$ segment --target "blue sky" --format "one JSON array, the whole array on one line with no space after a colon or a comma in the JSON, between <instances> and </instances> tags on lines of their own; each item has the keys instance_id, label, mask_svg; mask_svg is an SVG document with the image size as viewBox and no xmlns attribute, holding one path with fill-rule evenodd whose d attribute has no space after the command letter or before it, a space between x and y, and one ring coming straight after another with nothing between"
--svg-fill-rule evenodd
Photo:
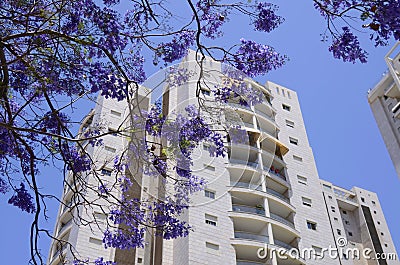
<instances>
[{"instance_id":1,"label":"blue sky","mask_svg":"<svg viewBox=\"0 0 400 265\"><path fill-rule=\"evenodd\" d=\"M313 149L320 177L348 189L357 186L377 193L398 252L400 248L400 227L398 223L400 212L397 204L400 200L400 184L368 104L367 91L379 81L386 67L383 57L391 47L374 48L367 41L367 33L361 40L369 52L369 62L365 64L349 64L333 59L328 50L328 44L320 41L320 35L325 30L324 21L313 8L312 1L272 1L280 5L279 13L285 17L285 23L272 33L267 35L248 31L248 21L244 21L232 19L232 25L227 27L223 41L238 41L240 37L252 38L271 45L279 51L288 55L291 59L284 67L256 80L263 82L270 80L297 91L299 98L310 142ZM8 205L6 200L0 200L2 215L0 222L3 239L2 248L2 264L27 264L29 257L29 230L32 217ZM40 181L44 190L50 191L56 195L61 195L62 187L59 171L51 168L42 169ZM49 229L53 229L59 203L54 201L49 204L48 212L49 220L43 224ZM92 106L83 105L73 114L78 117L87 113ZM49 239L41 238L41 247L43 254L47 256L49 244Z\"/></svg>"}]
</instances>

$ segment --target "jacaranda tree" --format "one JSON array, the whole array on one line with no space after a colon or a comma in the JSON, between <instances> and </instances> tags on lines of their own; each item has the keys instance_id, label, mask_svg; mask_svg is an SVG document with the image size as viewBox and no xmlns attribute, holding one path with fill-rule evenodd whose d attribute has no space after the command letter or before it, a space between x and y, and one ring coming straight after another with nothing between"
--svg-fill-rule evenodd
<instances>
[{"instance_id":1,"label":"jacaranda tree","mask_svg":"<svg viewBox=\"0 0 400 265\"><path fill-rule=\"evenodd\" d=\"M32 264L44 263L37 243L39 234L52 235L39 226L39 219L43 218L47 198L56 198L55 194L43 194L38 183L38 178L45 178L46 167L61 162L65 165L64 171L79 179L84 171L96 174L93 158L83 150L83 143L88 142L93 145L101 145L102 136L112 133L126 133L124 129L114 132L105 131L101 126L95 126L77 138L76 121L71 119L70 111L79 100L89 100L99 93L105 97L130 102L136 123L142 125L146 134L154 138L166 137L167 141L177 141L181 156L172 156L148 142L141 147L137 145L136 151L143 161L152 165L161 176L167 179L170 175L169 160L173 160L181 165L175 172L180 178L175 195L162 201L142 202L128 196L114 198L117 206L109 215L112 223L124 226L124 230L107 230L104 236L104 246L125 249L143 247L142 226L156 227L161 236L168 240L189 234L190 224L179 221L179 215L186 207L191 193L202 189L204 182L192 174L190 167L192 150L200 141L209 141L213 147L209 154L216 156L224 156L223 136L212 129L202 115L202 109L188 106L185 114L167 122L159 105L152 106L151 111L135 109L140 107L131 103L147 74L144 67L147 62L160 66L166 66L182 59L190 48L196 51L200 68L207 55L214 60L236 68L251 77L264 74L283 65L287 59L266 43L258 43L249 39L238 39L236 43L226 43L222 46L214 46L213 41L228 33L222 28L234 16L241 16L249 22L249 29L267 34L284 22L284 18L278 15L278 6L264 1L184 0L174 4L161 0L134 0L128 1L108 0L2 0L0 5L0 192L8 202L33 216L30 239ZM362 48L357 36L361 31L370 35L370 40L377 46L386 45L391 38L400 40L400 2L396 0L313 0L316 11L321 13L327 24L324 40L330 43L328 48L335 58L348 62L367 62L367 52ZM225 86L212 92L216 100L224 102L230 97L241 97L233 86ZM116 157L114 171L123 172L129 164L121 157ZM130 188L129 177L121 173L119 188L126 192ZM166 125L181 132L175 139L173 134L162 135L160 128ZM97 192L113 194L109 188L100 186ZM173 82L179 82L189 73L179 73ZM253 96L247 99L256 104L262 97ZM101 257L95 264L106 264ZM249 104L242 100L240 104Z\"/></svg>"}]
</instances>

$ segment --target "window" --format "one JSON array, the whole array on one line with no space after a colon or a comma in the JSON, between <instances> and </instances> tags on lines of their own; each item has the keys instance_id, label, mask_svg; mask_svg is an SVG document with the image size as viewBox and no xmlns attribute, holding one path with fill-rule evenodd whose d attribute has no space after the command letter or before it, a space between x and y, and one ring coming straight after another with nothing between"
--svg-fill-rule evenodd
<instances>
[{"instance_id":1,"label":"window","mask_svg":"<svg viewBox=\"0 0 400 265\"><path fill-rule=\"evenodd\" d=\"M138 263L142 263L143 261L143 259L142 258L138 258L137 261Z\"/></svg>"},{"instance_id":2,"label":"window","mask_svg":"<svg viewBox=\"0 0 400 265\"><path fill-rule=\"evenodd\" d=\"M297 175L298 183L305 185L307 185L307 178L299 175Z\"/></svg>"},{"instance_id":3,"label":"window","mask_svg":"<svg viewBox=\"0 0 400 265\"><path fill-rule=\"evenodd\" d=\"M350 236L353 236L353 233L352 232L348 232L349 237Z\"/></svg>"},{"instance_id":4,"label":"window","mask_svg":"<svg viewBox=\"0 0 400 265\"><path fill-rule=\"evenodd\" d=\"M122 115L123 114L119 112L114 110L111 110L111 114L115 116L121 117Z\"/></svg>"},{"instance_id":5,"label":"window","mask_svg":"<svg viewBox=\"0 0 400 265\"><path fill-rule=\"evenodd\" d=\"M202 94L208 96L210 96L210 90L202 89L201 90Z\"/></svg>"},{"instance_id":6,"label":"window","mask_svg":"<svg viewBox=\"0 0 400 265\"><path fill-rule=\"evenodd\" d=\"M346 216L347 212L348 211L343 210L343 212L342 210L343 214L345 214Z\"/></svg>"},{"instance_id":7,"label":"window","mask_svg":"<svg viewBox=\"0 0 400 265\"><path fill-rule=\"evenodd\" d=\"M204 192L206 193L204 194L206 198L207 197L212 199L216 199L215 198L216 193L213 191L207 190L207 188Z\"/></svg>"},{"instance_id":8,"label":"window","mask_svg":"<svg viewBox=\"0 0 400 265\"><path fill-rule=\"evenodd\" d=\"M383 244L386 246L384 247L388 247L388 244L387 243Z\"/></svg>"},{"instance_id":9,"label":"window","mask_svg":"<svg viewBox=\"0 0 400 265\"><path fill-rule=\"evenodd\" d=\"M298 145L298 139L297 139L290 137L289 138L289 142L294 145Z\"/></svg>"},{"instance_id":10,"label":"window","mask_svg":"<svg viewBox=\"0 0 400 265\"><path fill-rule=\"evenodd\" d=\"M384 233L383 232L379 233L383 236L384 236Z\"/></svg>"},{"instance_id":11,"label":"window","mask_svg":"<svg viewBox=\"0 0 400 265\"><path fill-rule=\"evenodd\" d=\"M374 210L374 214L377 214L377 211Z\"/></svg>"},{"instance_id":12,"label":"window","mask_svg":"<svg viewBox=\"0 0 400 265\"><path fill-rule=\"evenodd\" d=\"M294 128L294 122L289 120L285 120L286 124L286 126L293 128Z\"/></svg>"},{"instance_id":13,"label":"window","mask_svg":"<svg viewBox=\"0 0 400 265\"><path fill-rule=\"evenodd\" d=\"M332 199L332 196L330 195L327 196L329 197L327 198Z\"/></svg>"},{"instance_id":14,"label":"window","mask_svg":"<svg viewBox=\"0 0 400 265\"><path fill-rule=\"evenodd\" d=\"M323 188L324 188L329 191L331 190L331 186L326 184L323 184Z\"/></svg>"},{"instance_id":15,"label":"window","mask_svg":"<svg viewBox=\"0 0 400 265\"><path fill-rule=\"evenodd\" d=\"M340 235L341 235L341 230L339 229L337 229L337 234Z\"/></svg>"},{"instance_id":16,"label":"window","mask_svg":"<svg viewBox=\"0 0 400 265\"><path fill-rule=\"evenodd\" d=\"M97 239L97 238L90 237L89 240L89 242L96 245L100 245L100 247L103 243L101 239Z\"/></svg>"},{"instance_id":17,"label":"window","mask_svg":"<svg viewBox=\"0 0 400 265\"><path fill-rule=\"evenodd\" d=\"M336 211L334 206L331 206L332 213L333 212L335 212Z\"/></svg>"},{"instance_id":18,"label":"window","mask_svg":"<svg viewBox=\"0 0 400 265\"><path fill-rule=\"evenodd\" d=\"M101 174L108 176L111 176L112 172L113 171L105 168L104 168L102 169L101 170Z\"/></svg>"},{"instance_id":19,"label":"window","mask_svg":"<svg viewBox=\"0 0 400 265\"><path fill-rule=\"evenodd\" d=\"M348 225L350 225L349 221L345 220L345 224Z\"/></svg>"},{"instance_id":20,"label":"window","mask_svg":"<svg viewBox=\"0 0 400 265\"><path fill-rule=\"evenodd\" d=\"M372 204L375 205L376 205L375 201L372 201Z\"/></svg>"},{"instance_id":21,"label":"window","mask_svg":"<svg viewBox=\"0 0 400 265\"><path fill-rule=\"evenodd\" d=\"M312 200L308 198L304 197L302 197L302 201L303 205L310 207L312 206Z\"/></svg>"},{"instance_id":22,"label":"window","mask_svg":"<svg viewBox=\"0 0 400 265\"><path fill-rule=\"evenodd\" d=\"M287 91L288 98L291 99L291 96L289 91Z\"/></svg>"},{"instance_id":23,"label":"window","mask_svg":"<svg viewBox=\"0 0 400 265\"><path fill-rule=\"evenodd\" d=\"M205 214L205 223L209 225L216 226L217 226L217 218L218 217L214 216L208 214Z\"/></svg>"},{"instance_id":24,"label":"window","mask_svg":"<svg viewBox=\"0 0 400 265\"><path fill-rule=\"evenodd\" d=\"M279 87L276 87L276 91L279 96Z\"/></svg>"},{"instance_id":25,"label":"window","mask_svg":"<svg viewBox=\"0 0 400 265\"><path fill-rule=\"evenodd\" d=\"M312 230L316 230L317 228L317 223L310 221L307 220L307 228Z\"/></svg>"},{"instance_id":26,"label":"window","mask_svg":"<svg viewBox=\"0 0 400 265\"><path fill-rule=\"evenodd\" d=\"M285 97L285 91L282 87L281 91L283 96Z\"/></svg>"},{"instance_id":27,"label":"window","mask_svg":"<svg viewBox=\"0 0 400 265\"><path fill-rule=\"evenodd\" d=\"M312 246L312 247L314 251L316 256L321 256L322 252L322 248L316 246Z\"/></svg>"},{"instance_id":28,"label":"window","mask_svg":"<svg viewBox=\"0 0 400 265\"><path fill-rule=\"evenodd\" d=\"M287 111L290 111L291 109L291 107L287 105L283 104L282 103L282 108Z\"/></svg>"},{"instance_id":29,"label":"window","mask_svg":"<svg viewBox=\"0 0 400 265\"><path fill-rule=\"evenodd\" d=\"M210 165L204 164L205 169L212 171L215 171L215 167L214 167Z\"/></svg>"},{"instance_id":30,"label":"window","mask_svg":"<svg viewBox=\"0 0 400 265\"><path fill-rule=\"evenodd\" d=\"M211 253L209 252L211 249L211 252L214 252L219 250L219 245L208 242L206 242L206 244L207 252Z\"/></svg>"},{"instance_id":31,"label":"window","mask_svg":"<svg viewBox=\"0 0 400 265\"><path fill-rule=\"evenodd\" d=\"M103 213L98 212L94 212L94 217L96 222L100 222L105 223L107 218L107 215Z\"/></svg>"},{"instance_id":32,"label":"window","mask_svg":"<svg viewBox=\"0 0 400 265\"><path fill-rule=\"evenodd\" d=\"M361 201L364 202L365 202L365 198L361 197Z\"/></svg>"},{"instance_id":33,"label":"window","mask_svg":"<svg viewBox=\"0 0 400 265\"><path fill-rule=\"evenodd\" d=\"M299 162L302 162L304 160L300 157L295 155L293 155L293 159Z\"/></svg>"},{"instance_id":34,"label":"window","mask_svg":"<svg viewBox=\"0 0 400 265\"><path fill-rule=\"evenodd\" d=\"M113 136L118 136L118 134L117 130L110 128L108 128L108 133Z\"/></svg>"},{"instance_id":35,"label":"window","mask_svg":"<svg viewBox=\"0 0 400 265\"><path fill-rule=\"evenodd\" d=\"M117 150L114 148L109 146L105 146L105 150L110 152L115 153Z\"/></svg>"},{"instance_id":36,"label":"window","mask_svg":"<svg viewBox=\"0 0 400 265\"><path fill-rule=\"evenodd\" d=\"M335 219L333 220L338 221L338 218L336 217L333 218Z\"/></svg>"}]
</instances>

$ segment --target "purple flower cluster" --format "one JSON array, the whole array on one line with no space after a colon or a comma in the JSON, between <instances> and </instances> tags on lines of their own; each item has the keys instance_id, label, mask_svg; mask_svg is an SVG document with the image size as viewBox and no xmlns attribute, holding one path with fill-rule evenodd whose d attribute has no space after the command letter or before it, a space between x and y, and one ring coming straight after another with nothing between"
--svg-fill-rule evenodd
<instances>
[{"instance_id":1,"label":"purple flower cluster","mask_svg":"<svg viewBox=\"0 0 400 265\"><path fill-rule=\"evenodd\" d=\"M195 4L198 9L198 14L201 21L201 31L203 35L209 38L214 39L222 36L223 34L221 27L228 20L227 18L230 12L229 8L226 6L223 8L217 4L219 4L220 0L214 1L204 0L200 0Z\"/></svg>"},{"instance_id":2,"label":"purple flower cluster","mask_svg":"<svg viewBox=\"0 0 400 265\"><path fill-rule=\"evenodd\" d=\"M258 3L256 6L256 10L257 14L256 19L253 20L253 23L256 30L261 31L270 32L276 28L281 24L284 22L284 18L280 16L276 15L275 11L279 8L275 5L270 3L264 3Z\"/></svg>"},{"instance_id":3,"label":"purple flower cluster","mask_svg":"<svg viewBox=\"0 0 400 265\"><path fill-rule=\"evenodd\" d=\"M367 63L367 55L366 51L362 50L359 43L358 38L352 33L348 27L343 27L343 32L332 44L329 48L335 58L341 59L345 62L350 62L354 63L358 60L363 63Z\"/></svg>"},{"instance_id":4,"label":"purple flower cluster","mask_svg":"<svg viewBox=\"0 0 400 265\"><path fill-rule=\"evenodd\" d=\"M33 213L37 210L33 201L33 197L29 194L25 188L25 186L21 181L20 186L20 188L16 188L15 191L16 195L15 193L8 201L8 203L13 205L19 208L23 211L25 211L29 213Z\"/></svg>"},{"instance_id":5,"label":"purple flower cluster","mask_svg":"<svg viewBox=\"0 0 400 265\"><path fill-rule=\"evenodd\" d=\"M241 44L237 52L233 57L235 67L243 72L247 75L251 77L262 74L265 74L271 70L276 69L284 65L288 57L283 56L278 53L271 47L267 45L262 45L250 40L241 39Z\"/></svg>"},{"instance_id":6,"label":"purple flower cluster","mask_svg":"<svg viewBox=\"0 0 400 265\"><path fill-rule=\"evenodd\" d=\"M172 41L167 43L161 43L157 51L156 55L162 58L166 63L170 63L174 61L182 58L187 55L188 50L191 45L193 45L195 38L195 31L182 31L173 37Z\"/></svg>"}]
</instances>

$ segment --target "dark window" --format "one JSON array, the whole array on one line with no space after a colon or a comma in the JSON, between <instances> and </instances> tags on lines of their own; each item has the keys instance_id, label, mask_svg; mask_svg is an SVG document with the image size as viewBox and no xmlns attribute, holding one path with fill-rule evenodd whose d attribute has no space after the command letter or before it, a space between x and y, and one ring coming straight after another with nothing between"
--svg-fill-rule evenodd
<instances>
[{"instance_id":1,"label":"dark window","mask_svg":"<svg viewBox=\"0 0 400 265\"><path fill-rule=\"evenodd\" d=\"M317 226L317 224L313 222L309 221L307 221L307 225L308 229L315 230L316 230Z\"/></svg>"},{"instance_id":2,"label":"dark window","mask_svg":"<svg viewBox=\"0 0 400 265\"><path fill-rule=\"evenodd\" d=\"M205 191L205 197L212 198L210 199L215 199L215 192L214 191L206 190Z\"/></svg>"},{"instance_id":3,"label":"dark window","mask_svg":"<svg viewBox=\"0 0 400 265\"><path fill-rule=\"evenodd\" d=\"M353 233L352 232L348 232L349 236L353 236Z\"/></svg>"},{"instance_id":4,"label":"dark window","mask_svg":"<svg viewBox=\"0 0 400 265\"><path fill-rule=\"evenodd\" d=\"M290 111L291 109L291 107L287 105L283 104L282 103L282 108L287 111Z\"/></svg>"},{"instance_id":5,"label":"dark window","mask_svg":"<svg viewBox=\"0 0 400 265\"><path fill-rule=\"evenodd\" d=\"M361 201L364 202L365 202L365 200L362 196L361 198Z\"/></svg>"},{"instance_id":6,"label":"dark window","mask_svg":"<svg viewBox=\"0 0 400 265\"><path fill-rule=\"evenodd\" d=\"M341 230L339 229L337 229L337 234L340 235L341 235Z\"/></svg>"},{"instance_id":7,"label":"dark window","mask_svg":"<svg viewBox=\"0 0 400 265\"><path fill-rule=\"evenodd\" d=\"M101 174L109 176L111 176L112 172L113 171L104 168L102 169L101 170Z\"/></svg>"}]
</instances>

